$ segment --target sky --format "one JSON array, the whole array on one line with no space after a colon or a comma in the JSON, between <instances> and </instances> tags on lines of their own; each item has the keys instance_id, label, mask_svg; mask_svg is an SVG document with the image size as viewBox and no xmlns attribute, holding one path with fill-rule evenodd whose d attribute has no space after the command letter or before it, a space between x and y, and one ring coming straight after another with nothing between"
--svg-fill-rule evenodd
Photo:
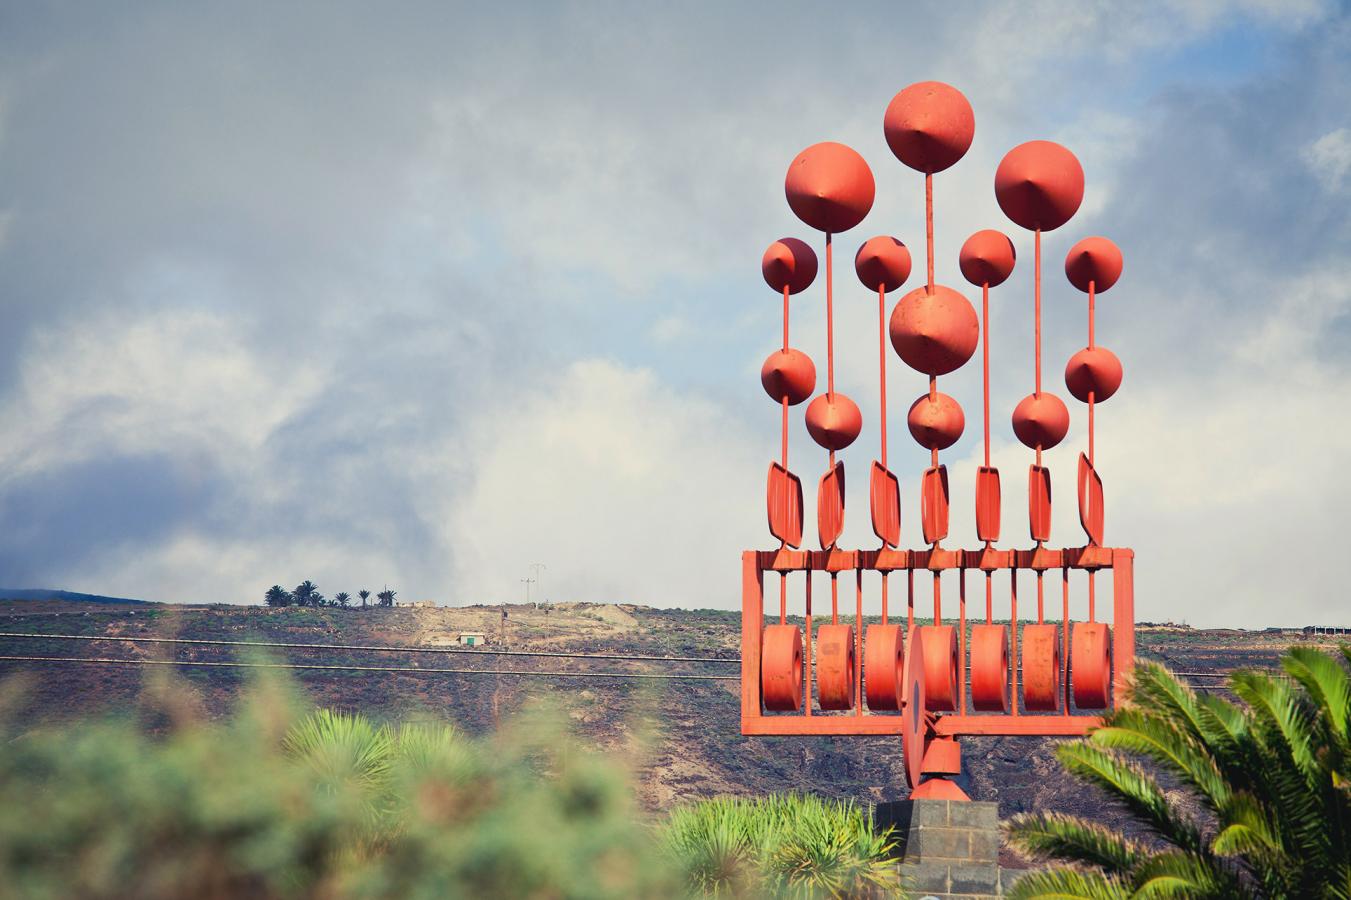
<instances>
[{"instance_id":1,"label":"sky","mask_svg":"<svg viewBox=\"0 0 1351 900\"><path fill-rule=\"evenodd\" d=\"M1351 17L1342 5L1317 1L953 4L367 4L325 3L0 3L0 586L56 588L164 601L258 603L268 586L313 579L325 593L394 587L402 598L460 605L531 599L738 608L740 551L775 546L765 527L764 472L778 450L778 409L759 387L758 366L779 343L780 302L758 271L764 247L783 235L822 241L790 213L782 189L788 163L808 144L833 139L858 149L877 177L877 201L862 225L836 238L836 385L861 405L865 431L842 456L850 476L843 546L872 547L865 474L877 449L876 298L852 276L852 248L874 234L894 234L923 259L923 180L887 151L881 117L892 95L913 81L946 80L970 98L977 124L970 153L935 179L937 279L979 299L956 271L961 240L982 227L1012 235L1020 265L991 298L993 443L1004 484L1004 546L1027 546L1024 468L1032 461L1008 425L1013 404L1031 390L1031 238L999 212L991 184L1001 155L1030 138L1061 141L1083 161L1088 188L1077 216L1045 238L1045 377L1072 409L1071 435L1047 456L1055 487L1054 544L1082 545L1073 497L1087 414L1062 385L1063 362L1085 342L1085 300L1062 277L1063 255L1078 238L1101 233L1123 248L1125 274L1099 302L1098 339L1124 361L1125 383L1096 416L1109 543L1135 548L1137 617L1212 626L1351 624L1341 556L1351 474ZM972 481L980 456L978 360L939 382L968 412L966 436L944 456L953 480L953 546L974 544ZM918 483L927 455L905 433L904 412L926 381L890 356L890 466L901 477L903 545L919 546ZM824 366L824 277L793 303L793 342ZM790 462L808 487L808 535L824 459L794 408Z\"/></svg>"}]
</instances>

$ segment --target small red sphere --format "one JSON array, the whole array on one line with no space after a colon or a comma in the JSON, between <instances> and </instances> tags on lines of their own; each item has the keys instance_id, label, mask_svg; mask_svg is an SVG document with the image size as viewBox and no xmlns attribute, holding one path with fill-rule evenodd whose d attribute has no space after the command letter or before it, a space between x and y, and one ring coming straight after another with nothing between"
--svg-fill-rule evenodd
<instances>
[{"instance_id":1,"label":"small red sphere","mask_svg":"<svg viewBox=\"0 0 1351 900\"><path fill-rule=\"evenodd\" d=\"M1102 293L1114 285L1120 276L1123 266L1123 259L1120 249L1109 239L1095 236L1086 238L1075 244L1068 253L1065 262L1065 270L1068 280L1081 291L1087 292L1092 281L1095 293Z\"/></svg>"},{"instance_id":2,"label":"small red sphere","mask_svg":"<svg viewBox=\"0 0 1351 900\"><path fill-rule=\"evenodd\" d=\"M1003 283L1010 275L1015 265L1016 253L1011 240L1001 232L990 228L973 233L962 246L959 256L959 266L964 277L971 283L978 286L987 285L992 287Z\"/></svg>"},{"instance_id":3,"label":"small red sphere","mask_svg":"<svg viewBox=\"0 0 1351 900\"><path fill-rule=\"evenodd\" d=\"M815 389L816 373L812 360L803 352L792 348L771 353L762 366L761 375L762 385L771 398L780 403L786 398L790 405L796 405L809 398Z\"/></svg>"},{"instance_id":4,"label":"small red sphere","mask_svg":"<svg viewBox=\"0 0 1351 900\"><path fill-rule=\"evenodd\" d=\"M870 210L875 196L874 178L865 160L853 149L835 142L823 142L808 147L794 159L788 171L785 184L786 196L791 209L804 223L820 231L838 233L849 230L861 222Z\"/></svg>"},{"instance_id":5,"label":"small red sphere","mask_svg":"<svg viewBox=\"0 0 1351 900\"><path fill-rule=\"evenodd\" d=\"M1038 140L1024 143L1010 150L1001 161L995 174L995 194L1000 207L1011 220L1025 229L1053 230L1066 223L1075 213L1082 202L1084 189L1084 172L1077 158L1066 148L1056 143Z\"/></svg>"},{"instance_id":6,"label":"small red sphere","mask_svg":"<svg viewBox=\"0 0 1351 900\"><path fill-rule=\"evenodd\" d=\"M906 165L921 172L932 173L947 169L963 157L972 143L975 126L973 110L966 97L955 88L945 83L929 81L910 85L894 96L884 114L884 134L891 151Z\"/></svg>"},{"instance_id":7,"label":"small red sphere","mask_svg":"<svg viewBox=\"0 0 1351 900\"><path fill-rule=\"evenodd\" d=\"M828 450L842 450L853 442L861 432L862 418L858 406L842 393L818 395L809 405L806 411L806 424L811 437L820 445Z\"/></svg>"},{"instance_id":8,"label":"small red sphere","mask_svg":"<svg viewBox=\"0 0 1351 900\"><path fill-rule=\"evenodd\" d=\"M1049 449L1060 443L1067 434L1069 426L1069 413L1064 403L1056 396L1048 392L1026 396L1015 408L1012 418L1013 429L1020 442L1031 448Z\"/></svg>"},{"instance_id":9,"label":"small red sphere","mask_svg":"<svg viewBox=\"0 0 1351 900\"><path fill-rule=\"evenodd\" d=\"M907 279L911 271L911 256L907 247L898 239L888 236L876 236L861 245L855 256L855 268L860 281L873 291L884 290L889 293L899 288Z\"/></svg>"},{"instance_id":10,"label":"small red sphere","mask_svg":"<svg viewBox=\"0 0 1351 900\"><path fill-rule=\"evenodd\" d=\"M797 238L786 237L772 243L766 251L762 259L762 273L767 284L777 292L782 292L786 285L790 294L796 294L810 286L816 276L818 265L816 255L809 245Z\"/></svg>"},{"instance_id":11,"label":"small red sphere","mask_svg":"<svg viewBox=\"0 0 1351 900\"><path fill-rule=\"evenodd\" d=\"M926 392L912 404L908 411L907 422L911 434L920 445L929 450L943 450L953 445L963 434L965 422L963 410L957 401L947 394L939 393L932 399Z\"/></svg>"},{"instance_id":12,"label":"small red sphere","mask_svg":"<svg viewBox=\"0 0 1351 900\"><path fill-rule=\"evenodd\" d=\"M1123 379L1123 367L1117 356L1105 347L1097 347L1081 349L1070 358L1065 370L1065 381L1068 389L1075 398L1087 404L1089 393L1093 393L1095 402L1101 402L1110 398L1118 389Z\"/></svg>"},{"instance_id":13,"label":"small red sphere","mask_svg":"<svg viewBox=\"0 0 1351 900\"><path fill-rule=\"evenodd\" d=\"M923 286L904 296L893 310L888 327L894 348L905 364L928 375L942 375L957 370L971 358L979 339L979 322L974 308L960 293L946 286L935 285L933 295Z\"/></svg>"}]
</instances>

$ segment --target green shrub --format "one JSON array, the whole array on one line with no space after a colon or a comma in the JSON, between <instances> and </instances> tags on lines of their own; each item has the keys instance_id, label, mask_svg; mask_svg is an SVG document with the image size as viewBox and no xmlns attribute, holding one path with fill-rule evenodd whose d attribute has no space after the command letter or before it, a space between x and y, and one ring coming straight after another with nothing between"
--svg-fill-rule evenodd
<instances>
[{"instance_id":1,"label":"green shrub","mask_svg":"<svg viewBox=\"0 0 1351 900\"><path fill-rule=\"evenodd\" d=\"M674 810L664 832L668 854L693 890L712 896L864 897L882 892L899 893L899 882L890 832L875 834L870 815L852 802L831 800L810 795L788 794L754 798L717 798Z\"/></svg>"}]
</instances>

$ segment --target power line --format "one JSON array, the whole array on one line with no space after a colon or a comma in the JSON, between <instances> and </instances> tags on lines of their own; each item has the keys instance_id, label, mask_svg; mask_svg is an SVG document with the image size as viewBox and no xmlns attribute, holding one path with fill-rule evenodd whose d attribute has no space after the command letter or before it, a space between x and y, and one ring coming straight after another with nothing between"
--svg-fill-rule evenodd
<instances>
[{"instance_id":1,"label":"power line","mask_svg":"<svg viewBox=\"0 0 1351 900\"><path fill-rule=\"evenodd\" d=\"M739 681L739 676L720 676L714 675L599 672L529 671L481 669L322 665L310 664L200 661L66 657L21 656L0 655L0 661L48 662L143 666L148 665L228 668L246 668L380 672L419 674L502 675L534 677L593 678L665 680Z\"/></svg>"},{"instance_id":2,"label":"power line","mask_svg":"<svg viewBox=\"0 0 1351 900\"><path fill-rule=\"evenodd\" d=\"M85 635L0 632L0 638L51 639L94 641L124 641L136 643L152 643L292 649L346 650L353 651L430 653L560 658L572 658L664 662L697 662L739 664L741 658L606 654L511 650L486 650L421 646L391 646L244 641L111 635Z\"/></svg>"}]
</instances>

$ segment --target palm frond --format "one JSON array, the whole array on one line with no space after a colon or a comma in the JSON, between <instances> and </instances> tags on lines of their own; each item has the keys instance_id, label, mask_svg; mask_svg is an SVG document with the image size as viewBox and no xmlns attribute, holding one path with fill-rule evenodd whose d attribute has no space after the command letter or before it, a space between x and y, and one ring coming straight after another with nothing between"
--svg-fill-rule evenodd
<instances>
[{"instance_id":1,"label":"palm frond","mask_svg":"<svg viewBox=\"0 0 1351 900\"><path fill-rule=\"evenodd\" d=\"M1124 900L1132 895L1130 890L1119 881L1095 870L1082 870L1070 868L1054 868L1027 873L1017 880L1009 890L1007 896L1012 900Z\"/></svg>"},{"instance_id":2,"label":"palm frond","mask_svg":"<svg viewBox=\"0 0 1351 900\"><path fill-rule=\"evenodd\" d=\"M1238 900L1251 896L1233 872L1213 859L1207 859L1182 851L1173 850L1154 854L1133 873L1132 886L1134 890L1131 896L1140 900L1153 900L1157 898L1184 898L1190 900Z\"/></svg>"},{"instance_id":3,"label":"palm frond","mask_svg":"<svg viewBox=\"0 0 1351 900\"><path fill-rule=\"evenodd\" d=\"M1205 844L1197 827L1174 810L1156 781L1139 766L1122 758L1119 754L1085 743L1064 744L1056 749L1056 756L1069 772L1104 789L1109 795L1125 804L1129 810L1165 839L1185 849L1196 852L1203 852Z\"/></svg>"},{"instance_id":4,"label":"palm frond","mask_svg":"<svg viewBox=\"0 0 1351 900\"><path fill-rule=\"evenodd\" d=\"M1110 874L1126 874L1144 858L1141 848L1100 824L1077 817L1058 813L1017 814L1005 825L1005 834L1010 843L1024 855L1037 860L1054 859L1067 862L1076 862L1098 867Z\"/></svg>"},{"instance_id":5,"label":"palm frond","mask_svg":"<svg viewBox=\"0 0 1351 900\"><path fill-rule=\"evenodd\" d=\"M1217 810L1228 800L1230 790L1209 750L1192 733L1174 726L1171 720L1148 714L1137 708L1125 708L1111 716L1109 724L1094 730L1089 737L1092 742L1101 746L1143 755L1154 760L1198 791L1212 811Z\"/></svg>"}]
</instances>

